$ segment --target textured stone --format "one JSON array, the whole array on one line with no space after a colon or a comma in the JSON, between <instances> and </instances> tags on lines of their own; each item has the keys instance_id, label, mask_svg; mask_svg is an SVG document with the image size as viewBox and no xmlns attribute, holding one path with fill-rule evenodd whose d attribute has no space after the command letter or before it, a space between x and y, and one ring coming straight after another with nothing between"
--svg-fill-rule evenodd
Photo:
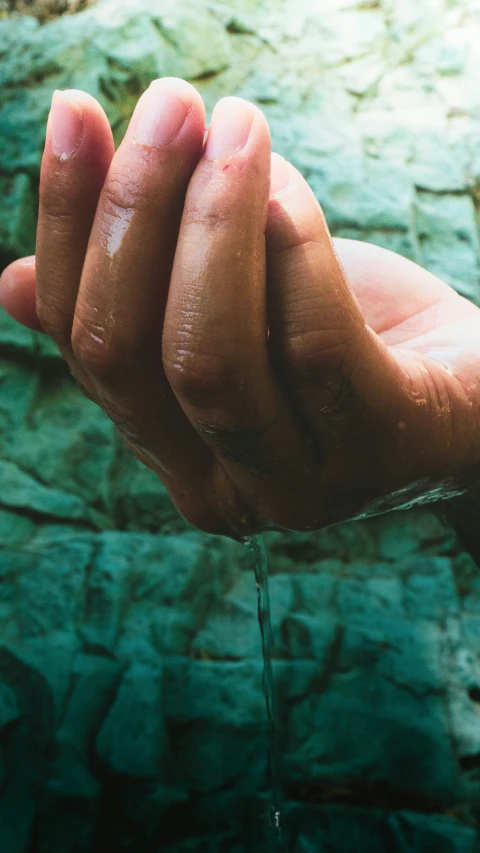
<instances>
[{"instance_id":1,"label":"textured stone","mask_svg":"<svg viewBox=\"0 0 480 853\"><path fill-rule=\"evenodd\" d=\"M310 185L319 199L328 221L333 229L348 226L374 230L383 227L403 230L408 228L413 194L411 186L405 181L405 172L394 163L376 158L365 159L353 170L348 170L343 157L342 160L325 161L322 168L318 165L311 173L309 179Z\"/></svg>"},{"instance_id":2,"label":"textured stone","mask_svg":"<svg viewBox=\"0 0 480 853\"><path fill-rule=\"evenodd\" d=\"M85 575L90 563L92 552L91 542L76 541L72 536L68 542L53 544L36 555L30 554L30 560L16 578L20 593L16 609L16 619L20 636L24 638L48 635L53 632L72 627L78 611L82 612L85 606Z\"/></svg>"},{"instance_id":3,"label":"textured stone","mask_svg":"<svg viewBox=\"0 0 480 853\"><path fill-rule=\"evenodd\" d=\"M471 198L467 196L442 195L438 196L427 193L419 193L416 208L416 226L425 266L470 299L477 300L480 289L479 245L474 206Z\"/></svg>"},{"instance_id":4,"label":"textured stone","mask_svg":"<svg viewBox=\"0 0 480 853\"><path fill-rule=\"evenodd\" d=\"M0 222L0 243L5 261L12 260L16 257L33 253L35 248L33 238L36 225L36 206L30 178L27 174L20 172L14 175L0 178L0 196L2 200L2 214Z\"/></svg>"},{"instance_id":5,"label":"textured stone","mask_svg":"<svg viewBox=\"0 0 480 853\"><path fill-rule=\"evenodd\" d=\"M39 162L45 135L45 126L52 93L55 88L82 88L99 97L113 125L123 134L126 119L141 91L157 76L178 76L193 79L218 72L229 64L228 36L214 15L208 15L204 3L193 9L185 2L164 2L154 8L145 0L133 4L128 0L106 0L72 17L61 17L42 28L34 18L14 18L0 23L0 54L8 55L8 62L3 61L0 81L9 92L0 109L0 124L3 129L3 143L0 155L0 170L10 173L15 170L38 175Z\"/></svg>"},{"instance_id":6,"label":"textured stone","mask_svg":"<svg viewBox=\"0 0 480 853\"><path fill-rule=\"evenodd\" d=\"M2 403L0 413L0 439L2 450L2 456L6 455L7 449L11 445L14 435L24 427L25 423L39 390L39 377L26 366L13 363L6 359L0 359L0 387Z\"/></svg>"},{"instance_id":7,"label":"textured stone","mask_svg":"<svg viewBox=\"0 0 480 853\"><path fill-rule=\"evenodd\" d=\"M21 509L26 508L38 513L63 518L87 520L88 512L83 502L75 495L69 494L58 489L47 488L9 461L3 460L0 463L0 479L2 483L1 501L3 506Z\"/></svg>"},{"instance_id":8,"label":"textured stone","mask_svg":"<svg viewBox=\"0 0 480 853\"><path fill-rule=\"evenodd\" d=\"M446 558L432 558L428 560L423 560L418 567L418 572L406 578L404 593L405 607L411 618L426 619L441 622L449 615L459 615L459 605L451 561Z\"/></svg>"},{"instance_id":9,"label":"textured stone","mask_svg":"<svg viewBox=\"0 0 480 853\"><path fill-rule=\"evenodd\" d=\"M266 718L262 688L262 667L258 661L235 663L195 662L176 671L169 667L165 679L165 710L171 733L171 741L182 776L194 791L204 792L225 787L238 786L239 791L257 792L263 786L266 768L265 731Z\"/></svg>"},{"instance_id":10,"label":"textured stone","mask_svg":"<svg viewBox=\"0 0 480 853\"><path fill-rule=\"evenodd\" d=\"M9 771L0 799L0 849L13 853L24 853L27 848L53 736L54 720L52 696L45 679L33 668L22 661L15 651L4 646L0 650L0 679L12 692L21 715L18 723L9 727L3 740L3 756Z\"/></svg>"},{"instance_id":11,"label":"textured stone","mask_svg":"<svg viewBox=\"0 0 480 853\"><path fill-rule=\"evenodd\" d=\"M0 343L2 350L13 351L17 350L32 353L34 349L35 339L36 333L20 325L10 318L2 308L0 308ZM2 269L11 261L15 259L9 255L8 243L5 243L0 250L3 255ZM19 251L16 256L21 254Z\"/></svg>"},{"instance_id":12,"label":"textured stone","mask_svg":"<svg viewBox=\"0 0 480 853\"><path fill-rule=\"evenodd\" d=\"M258 627L257 604L257 597L254 577L252 571L246 571L239 576L237 581L212 609L205 625L195 638L192 647L202 659L235 659L258 658L261 654L260 636ZM293 605L293 589L289 578L278 576L270 582L270 596L272 612L273 632L278 635L280 622Z\"/></svg>"},{"instance_id":13,"label":"textured stone","mask_svg":"<svg viewBox=\"0 0 480 853\"><path fill-rule=\"evenodd\" d=\"M281 635L285 652L289 656L295 660L312 658L319 661L321 668L325 667L329 661L333 647L338 635L338 624L336 620L319 613L314 617L294 613L285 617L281 625Z\"/></svg>"},{"instance_id":14,"label":"textured stone","mask_svg":"<svg viewBox=\"0 0 480 853\"><path fill-rule=\"evenodd\" d=\"M100 785L92 770L90 758L91 743L109 708L120 678L121 668L117 662L93 655L79 655L75 661L72 674L73 682L61 725L56 733L55 757L49 768L47 787L50 795L55 794L59 797L95 798L99 795Z\"/></svg>"},{"instance_id":15,"label":"textured stone","mask_svg":"<svg viewBox=\"0 0 480 853\"><path fill-rule=\"evenodd\" d=\"M53 722L57 725L60 721L69 689L71 676L76 655L80 652L80 643L75 631L69 625L67 630L53 630L46 636L29 636L22 638L21 651L21 660L30 666L44 678L52 696L54 717Z\"/></svg>"},{"instance_id":16,"label":"textured stone","mask_svg":"<svg viewBox=\"0 0 480 853\"><path fill-rule=\"evenodd\" d=\"M470 184L470 155L468 141L463 134L455 140L454 133L455 127L445 121L437 128L425 129L413 139L410 169L411 174L416 185L423 190L429 190L433 192L468 191ZM445 214L448 208L448 200L445 198ZM459 200L469 202L468 195ZM453 135L453 139L448 138Z\"/></svg>"},{"instance_id":17,"label":"textured stone","mask_svg":"<svg viewBox=\"0 0 480 853\"><path fill-rule=\"evenodd\" d=\"M113 850L268 853L268 740L255 586L250 552L240 544L194 531L179 515L157 477L127 454L106 416L77 390L50 339L19 327L2 313L0 317L0 662L0 850L9 853L86 853ZM0 19L0 181L4 202L0 210L0 261L33 250L38 174L51 95L55 88L80 87L100 99L119 144L138 96L154 77L169 74L191 79L204 97L208 116L220 96L234 94L256 101L270 124L273 148L291 159L311 184L336 235L377 243L421 263L473 299L480 300L478 226L480 174L478 3L459 0L325 0L180 0L100 0L87 10L53 20L20 15ZM340 853L475 853L478 847L480 723L480 573L432 511L417 510L338 525L314 534L266 533L274 639L274 677L278 689L288 845L296 853L330 850Z\"/></svg>"},{"instance_id":18,"label":"textured stone","mask_svg":"<svg viewBox=\"0 0 480 853\"><path fill-rule=\"evenodd\" d=\"M160 655L168 654L173 655L185 655L191 652L192 645L191 641L196 629L195 621L188 606L167 606L157 605L152 611L149 626L152 644ZM147 633L146 627L144 622L143 627L144 633ZM145 611L143 607L141 612L145 617ZM221 652L224 653L224 647Z\"/></svg>"},{"instance_id":19,"label":"textured stone","mask_svg":"<svg viewBox=\"0 0 480 853\"><path fill-rule=\"evenodd\" d=\"M132 548L126 537L121 534L107 534L99 545L89 565L83 624L81 628L82 637L88 650L92 652L113 653L121 626L121 616L124 612L129 593L129 573L131 553Z\"/></svg>"},{"instance_id":20,"label":"textured stone","mask_svg":"<svg viewBox=\"0 0 480 853\"><path fill-rule=\"evenodd\" d=\"M292 827L294 853L313 853L325 847L340 853L349 853L353 850L367 850L371 853L417 853L476 853L477 840L474 828L463 826L453 819L439 815L425 815L402 809L387 817L384 810L363 808L356 806L349 807L347 815L341 805L332 804L320 808L311 806L295 807L289 815Z\"/></svg>"},{"instance_id":21,"label":"textured stone","mask_svg":"<svg viewBox=\"0 0 480 853\"><path fill-rule=\"evenodd\" d=\"M35 531L35 524L31 519L21 516L14 512L9 512L4 510L0 510L0 539L3 548L10 545L19 544L29 540L33 535Z\"/></svg>"},{"instance_id":22,"label":"textured stone","mask_svg":"<svg viewBox=\"0 0 480 853\"><path fill-rule=\"evenodd\" d=\"M327 691L318 696L313 693L293 707L288 718L286 756L289 777L312 785L341 784L347 762L350 778L373 784L381 780L388 780L389 787L400 792L412 792L431 801L456 805L462 796L458 767L451 746L445 739L448 723L441 700L435 696L416 696L370 671L368 655L364 667L331 676Z\"/></svg>"},{"instance_id":23,"label":"textured stone","mask_svg":"<svg viewBox=\"0 0 480 853\"><path fill-rule=\"evenodd\" d=\"M228 67L231 57L228 38L225 30L212 15L205 14L205 6L200 5L195 8L183 0L164 3L160 14L152 16L152 21L166 42L174 48L176 56L172 63L176 75L193 80L218 73Z\"/></svg>"},{"instance_id":24,"label":"textured stone","mask_svg":"<svg viewBox=\"0 0 480 853\"><path fill-rule=\"evenodd\" d=\"M111 510L119 527L134 531L143 531L147 530L154 532L172 523L189 530L187 523L183 523L168 494L153 471L143 465L127 452L126 448L122 446L118 450L112 475L112 488L111 492L114 503Z\"/></svg>"},{"instance_id":25,"label":"textured stone","mask_svg":"<svg viewBox=\"0 0 480 853\"><path fill-rule=\"evenodd\" d=\"M157 776L161 773L164 760L165 744L165 737L162 708L162 674L160 670L141 664L133 664L125 674L114 702L96 738L96 750L102 761L115 772L135 777Z\"/></svg>"},{"instance_id":26,"label":"textured stone","mask_svg":"<svg viewBox=\"0 0 480 853\"><path fill-rule=\"evenodd\" d=\"M84 398L71 379L64 378L63 372L56 382L29 380L23 406L31 406L22 418L18 418L18 403L13 399L17 420L16 429L6 429L0 440L5 463L13 481L23 476L25 485L21 487L29 497L26 505L37 511L63 518L81 519L99 527L109 526L108 514L112 511L109 477L116 461L115 429L107 417L95 404ZM15 490L6 492L10 504L17 500ZM62 492L58 487L58 465L62 466ZM29 493L26 489L27 471L31 478ZM12 467L13 462L22 470L17 475Z\"/></svg>"},{"instance_id":27,"label":"textured stone","mask_svg":"<svg viewBox=\"0 0 480 853\"><path fill-rule=\"evenodd\" d=\"M0 683L0 729L3 729L18 720L21 714L19 706L16 700L14 691L5 684Z\"/></svg>"}]
</instances>

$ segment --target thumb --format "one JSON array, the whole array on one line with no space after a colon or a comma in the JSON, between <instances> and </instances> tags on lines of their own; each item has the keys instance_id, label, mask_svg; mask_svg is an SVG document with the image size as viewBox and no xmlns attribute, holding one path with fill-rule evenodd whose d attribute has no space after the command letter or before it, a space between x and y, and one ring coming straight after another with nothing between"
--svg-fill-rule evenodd
<instances>
[{"instance_id":1,"label":"thumb","mask_svg":"<svg viewBox=\"0 0 480 853\"><path fill-rule=\"evenodd\" d=\"M392 405L401 387L400 366L387 347L366 323L359 304L350 287L335 249L321 208L302 175L290 164L278 155L272 155L271 187L266 235L267 251L267 296L272 357L280 369L292 398L300 409L326 457L333 453L338 458L338 450L361 444L372 423L377 426L391 417Z\"/></svg>"},{"instance_id":2,"label":"thumb","mask_svg":"<svg viewBox=\"0 0 480 853\"><path fill-rule=\"evenodd\" d=\"M23 325L33 330L42 332L44 331L38 319L35 306L36 294L36 279L35 256L33 255L15 261L5 268L0 277L0 304L9 315Z\"/></svg>"}]
</instances>

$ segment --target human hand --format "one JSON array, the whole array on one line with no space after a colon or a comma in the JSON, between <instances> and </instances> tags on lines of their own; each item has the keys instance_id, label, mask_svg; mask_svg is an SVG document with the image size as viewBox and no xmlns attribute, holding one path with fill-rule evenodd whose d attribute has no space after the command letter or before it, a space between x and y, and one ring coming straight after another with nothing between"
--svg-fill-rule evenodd
<instances>
[{"instance_id":1,"label":"human hand","mask_svg":"<svg viewBox=\"0 0 480 853\"><path fill-rule=\"evenodd\" d=\"M205 113L200 95L184 81L166 79L155 82L141 98L116 154L106 117L96 100L80 91L55 97L42 164L36 257L14 262L0 280L0 302L17 320L52 335L82 389L112 417L131 452L158 474L181 514L200 530L240 538L268 529L308 530L420 500L437 500L461 491L463 478L480 459L480 311L426 271L393 253L360 242L331 239L319 205L301 175L283 159L271 154L268 126L259 109L239 99L224 99L215 108L205 148L203 144ZM82 136L74 151L75 132Z\"/></svg>"}]
</instances>

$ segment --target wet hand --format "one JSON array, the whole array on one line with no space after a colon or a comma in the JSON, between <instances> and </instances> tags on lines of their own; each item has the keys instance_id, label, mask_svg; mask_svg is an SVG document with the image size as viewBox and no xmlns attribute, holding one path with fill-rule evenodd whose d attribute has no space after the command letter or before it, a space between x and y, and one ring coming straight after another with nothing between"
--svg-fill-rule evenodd
<instances>
[{"instance_id":1,"label":"wet hand","mask_svg":"<svg viewBox=\"0 0 480 853\"><path fill-rule=\"evenodd\" d=\"M181 514L201 530L239 538L268 529L309 530L418 500L437 499L461 489L462 478L480 459L480 311L433 276L396 254L352 240L331 240L321 209L300 174L282 158L271 154L268 126L260 111L241 99L224 99L216 106L204 146L205 106L195 89L181 80L156 80L141 98L117 153L104 111L92 97L76 91L55 96L42 163L36 257L10 264L0 280L0 302L19 321L52 336L84 393L100 405L118 427L130 451L159 475Z\"/></svg>"}]
</instances>

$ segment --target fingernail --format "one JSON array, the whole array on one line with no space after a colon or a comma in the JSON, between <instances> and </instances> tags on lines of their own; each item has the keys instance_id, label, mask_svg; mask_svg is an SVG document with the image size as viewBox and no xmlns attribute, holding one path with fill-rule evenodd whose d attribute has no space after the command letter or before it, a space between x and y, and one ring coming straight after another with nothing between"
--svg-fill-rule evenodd
<instances>
[{"instance_id":1,"label":"fingernail","mask_svg":"<svg viewBox=\"0 0 480 853\"><path fill-rule=\"evenodd\" d=\"M161 81L154 81L143 96L139 120L136 126L133 138L138 143L154 146L160 146L172 142L181 129L192 106L192 101L184 100L167 85Z\"/></svg>"},{"instance_id":2,"label":"fingernail","mask_svg":"<svg viewBox=\"0 0 480 853\"><path fill-rule=\"evenodd\" d=\"M273 197L279 194L288 188L291 178L291 171L289 163L280 155L272 152L271 159L271 172L270 193L270 197Z\"/></svg>"},{"instance_id":3,"label":"fingernail","mask_svg":"<svg viewBox=\"0 0 480 853\"><path fill-rule=\"evenodd\" d=\"M63 161L69 159L79 147L83 133L83 114L81 106L75 100L69 100L65 93L57 90L53 94L48 123L48 127L52 152Z\"/></svg>"},{"instance_id":4,"label":"fingernail","mask_svg":"<svg viewBox=\"0 0 480 853\"><path fill-rule=\"evenodd\" d=\"M247 143L254 120L255 115L250 104L239 98L229 97L221 100L216 106L213 113L205 148L205 156L209 158L228 156L240 151Z\"/></svg>"}]
</instances>

